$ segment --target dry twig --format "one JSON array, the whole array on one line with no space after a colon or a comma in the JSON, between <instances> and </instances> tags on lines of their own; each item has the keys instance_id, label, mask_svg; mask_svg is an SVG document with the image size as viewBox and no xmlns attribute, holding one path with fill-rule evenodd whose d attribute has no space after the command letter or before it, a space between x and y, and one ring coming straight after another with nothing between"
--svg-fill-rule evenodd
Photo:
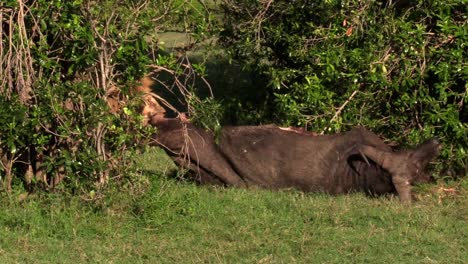
<instances>
[{"instance_id":1,"label":"dry twig","mask_svg":"<svg viewBox=\"0 0 468 264\"><path fill-rule=\"evenodd\" d=\"M339 116L344 109L347 104L351 101L353 97L357 94L358 90L355 90L349 97L339 108L335 113L333 117L332 118L329 123L331 123L335 121ZM321 133L322 136L329 127L326 127Z\"/></svg>"}]
</instances>

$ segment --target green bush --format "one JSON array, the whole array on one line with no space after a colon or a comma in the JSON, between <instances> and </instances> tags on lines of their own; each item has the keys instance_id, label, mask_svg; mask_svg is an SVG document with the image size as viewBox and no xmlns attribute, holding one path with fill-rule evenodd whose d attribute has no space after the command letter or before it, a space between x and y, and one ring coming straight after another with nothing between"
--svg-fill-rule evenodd
<instances>
[{"instance_id":1,"label":"green bush","mask_svg":"<svg viewBox=\"0 0 468 264\"><path fill-rule=\"evenodd\" d=\"M367 0L327 1L247 1L223 0L223 8L226 16L221 41L232 57L266 78L269 84L265 89L275 98L273 105L277 122L289 125L304 126L317 132L332 133L342 131L358 125L367 127L396 143L413 145L426 138L437 136L445 143L440 159L446 160L438 168L442 175L464 176L467 172L468 162L468 86L467 47L467 6L464 0L432 1L388 1Z\"/></svg>"},{"instance_id":2,"label":"green bush","mask_svg":"<svg viewBox=\"0 0 468 264\"><path fill-rule=\"evenodd\" d=\"M133 175L131 154L147 144L153 129L142 127L137 109L139 101L129 98L120 114L111 114L106 99L106 94L117 86L121 91L121 98L128 98L129 88L135 86L135 82L148 72L147 65L155 60L150 56L157 48L156 32L164 25L159 20L173 8L161 0L139 1L105 0L47 1L43 0L27 1L6 0L0 4L0 79L1 83L0 92L0 179L3 184L0 189L10 190L14 187L26 186L29 190L39 187L43 189L55 189L60 182L61 188L74 192L102 186L111 179L115 181Z\"/></svg>"}]
</instances>

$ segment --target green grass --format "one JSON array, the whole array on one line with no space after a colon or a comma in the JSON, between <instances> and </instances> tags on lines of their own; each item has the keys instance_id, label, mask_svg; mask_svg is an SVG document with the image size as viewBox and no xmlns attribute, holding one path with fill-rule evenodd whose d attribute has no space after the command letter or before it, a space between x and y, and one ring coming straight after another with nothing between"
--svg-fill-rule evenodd
<instances>
[{"instance_id":1,"label":"green grass","mask_svg":"<svg viewBox=\"0 0 468 264\"><path fill-rule=\"evenodd\" d=\"M59 194L38 195L19 202L16 195L2 197L0 201L0 263L253 263L467 263L468 233L467 227L468 213L466 194L467 186L466 181L454 182L459 194L449 195L433 191L438 186L427 186L419 191L420 201L409 207L400 204L397 199L390 197L372 199L359 194L333 197L322 194L306 194L294 191L273 192L264 190L227 189L211 187L204 187L168 178L160 175L173 173L174 166L160 150L154 149L139 158L144 173L139 183L120 190L110 190L95 196L93 201L83 197L64 196Z\"/></svg>"}]
</instances>

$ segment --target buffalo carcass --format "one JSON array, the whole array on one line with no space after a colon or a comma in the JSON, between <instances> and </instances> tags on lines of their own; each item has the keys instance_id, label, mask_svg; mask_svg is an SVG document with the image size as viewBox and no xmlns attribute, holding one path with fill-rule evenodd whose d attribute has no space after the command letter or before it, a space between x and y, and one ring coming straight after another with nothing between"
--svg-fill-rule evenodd
<instances>
[{"instance_id":1,"label":"buffalo carcass","mask_svg":"<svg viewBox=\"0 0 468 264\"><path fill-rule=\"evenodd\" d=\"M439 152L440 144L438 140L431 139L411 150L395 152L375 134L363 128L355 128L350 131L332 135L316 136L280 128L274 125L225 127L215 136L211 131L198 128L186 120L182 119L155 118L150 122L159 128L155 140L155 144L162 146L178 165L191 171L197 181L203 184L216 184L241 187L258 186L271 189L294 188L308 192L324 192L332 194L341 194L358 191L374 195L379 195L397 192L402 202L411 202L411 184L430 181L431 177L424 170L426 166Z\"/></svg>"}]
</instances>

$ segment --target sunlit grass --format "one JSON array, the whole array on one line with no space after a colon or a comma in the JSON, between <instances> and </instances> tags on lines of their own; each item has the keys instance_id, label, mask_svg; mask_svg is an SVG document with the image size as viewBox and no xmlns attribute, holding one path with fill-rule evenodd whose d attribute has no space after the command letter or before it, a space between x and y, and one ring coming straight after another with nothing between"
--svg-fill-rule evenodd
<instances>
[{"instance_id":1,"label":"sunlit grass","mask_svg":"<svg viewBox=\"0 0 468 264\"><path fill-rule=\"evenodd\" d=\"M399 263L466 263L468 259L466 251L468 244L466 223L468 219L468 212L466 196L467 184L463 181L441 186L431 185L419 188L418 196L420 200L408 208L393 197L370 198L360 194L333 197L323 194L307 194L291 190L277 192L253 189L229 189L201 186L164 177L164 173L173 173L173 165L160 150L154 149L139 158L147 184L145 192L132 192L131 187L127 190L111 190L104 192L99 199L89 201L83 198L50 194L33 196L19 203L16 196L2 197L0 208L0 263L199 263L203 262L226 263Z\"/></svg>"}]
</instances>

